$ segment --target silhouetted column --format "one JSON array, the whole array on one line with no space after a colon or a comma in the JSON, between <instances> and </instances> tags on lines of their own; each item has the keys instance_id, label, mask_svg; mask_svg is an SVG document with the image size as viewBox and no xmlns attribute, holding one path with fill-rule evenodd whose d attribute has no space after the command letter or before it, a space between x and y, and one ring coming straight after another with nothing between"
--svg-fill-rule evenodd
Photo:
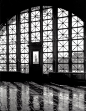
<instances>
[{"instance_id":1,"label":"silhouetted column","mask_svg":"<svg viewBox=\"0 0 86 111\"><path fill-rule=\"evenodd\" d=\"M86 80L86 20L84 23L84 68L85 76L84 74Z\"/></svg>"},{"instance_id":2,"label":"silhouetted column","mask_svg":"<svg viewBox=\"0 0 86 111\"><path fill-rule=\"evenodd\" d=\"M69 12L69 38L68 36L69 40L69 72L72 72L72 14L73 13Z\"/></svg>"},{"instance_id":3,"label":"silhouetted column","mask_svg":"<svg viewBox=\"0 0 86 111\"><path fill-rule=\"evenodd\" d=\"M31 70L31 6L29 9L30 14L29 12L29 69L31 72L30 68Z\"/></svg>"},{"instance_id":4,"label":"silhouetted column","mask_svg":"<svg viewBox=\"0 0 86 111\"><path fill-rule=\"evenodd\" d=\"M16 63L17 71L20 72L21 71L20 68L20 14L19 12L16 16L16 34L17 32L16 38L16 42L17 40L16 45L17 45L16 50L16 58L17 56Z\"/></svg>"},{"instance_id":5,"label":"silhouetted column","mask_svg":"<svg viewBox=\"0 0 86 111\"><path fill-rule=\"evenodd\" d=\"M40 63L42 72L43 74L43 7L41 5L40 10L40 36L41 48L40 56L41 64Z\"/></svg>"},{"instance_id":6,"label":"silhouetted column","mask_svg":"<svg viewBox=\"0 0 86 111\"><path fill-rule=\"evenodd\" d=\"M86 73L86 20L84 22L84 72ZM83 12L86 19L86 1L86 0L84 0L84 5L83 9L84 7L84 12ZM86 80L86 74L84 76Z\"/></svg>"},{"instance_id":7,"label":"silhouetted column","mask_svg":"<svg viewBox=\"0 0 86 111\"><path fill-rule=\"evenodd\" d=\"M6 35L7 39L7 71L9 71L9 26L7 21L6 24L6 33L7 37Z\"/></svg>"},{"instance_id":8,"label":"silhouetted column","mask_svg":"<svg viewBox=\"0 0 86 111\"><path fill-rule=\"evenodd\" d=\"M57 65L58 59L58 54L57 47L58 41L57 37L58 39L57 34L57 7L53 7L53 71L56 72L58 71L58 63Z\"/></svg>"}]
</instances>

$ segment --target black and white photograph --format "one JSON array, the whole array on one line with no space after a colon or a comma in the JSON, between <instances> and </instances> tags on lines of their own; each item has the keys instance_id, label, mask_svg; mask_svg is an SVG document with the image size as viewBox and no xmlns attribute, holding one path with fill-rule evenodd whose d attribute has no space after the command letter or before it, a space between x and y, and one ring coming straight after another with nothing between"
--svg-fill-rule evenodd
<instances>
[{"instance_id":1,"label":"black and white photograph","mask_svg":"<svg viewBox=\"0 0 86 111\"><path fill-rule=\"evenodd\" d=\"M86 0L0 0L0 111L86 111Z\"/></svg>"}]
</instances>

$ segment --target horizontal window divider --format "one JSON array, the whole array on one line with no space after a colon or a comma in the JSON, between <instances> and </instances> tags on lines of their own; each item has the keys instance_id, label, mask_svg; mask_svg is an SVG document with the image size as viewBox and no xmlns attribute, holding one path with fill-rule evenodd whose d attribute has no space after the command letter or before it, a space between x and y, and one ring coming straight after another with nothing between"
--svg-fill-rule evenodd
<instances>
[{"instance_id":1,"label":"horizontal window divider","mask_svg":"<svg viewBox=\"0 0 86 111\"><path fill-rule=\"evenodd\" d=\"M69 50L67 51L58 51L58 53L61 52L65 53L63 52L69 52Z\"/></svg>"},{"instance_id":2,"label":"horizontal window divider","mask_svg":"<svg viewBox=\"0 0 86 111\"><path fill-rule=\"evenodd\" d=\"M69 18L69 16L64 16L60 17L58 16L57 19L58 20L60 18ZM58 12L57 14L58 15Z\"/></svg>"},{"instance_id":3,"label":"horizontal window divider","mask_svg":"<svg viewBox=\"0 0 86 111\"><path fill-rule=\"evenodd\" d=\"M1 36L0 39L2 38L1 37L2 37L6 37L6 33L5 35L1 35L1 33L0 36Z\"/></svg>"},{"instance_id":4,"label":"horizontal window divider","mask_svg":"<svg viewBox=\"0 0 86 111\"><path fill-rule=\"evenodd\" d=\"M16 27L16 23L14 24L9 24L8 22L8 26L13 25L15 25Z\"/></svg>"},{"instance_id":5,"label":"horizontal window divider","mask_svg":"<svg viewBox=\"0 0 86 111\"><path fill-rule=\"evenodd\" d=\"M27 22L20 22L20 26L21 24L29 23L29 21ZM22 27L20 27L20 28L21 28Z\"/></svg>"},{"instance_id":6,"label":"horizontal window divider","mask_svg":"<svg viewBox=\"0 0 86 111\"><path fill-rule=\"evenodd\" d=\"M80 64L84 65L84 63L73 63L72 61L72 65L75 64L77 65Z\"/></svg>"},{"instance_id":7,"label":"horizontal window divider","mask_svg":"<svg viewBox=\"0 0 86 111\"><path fill-rule=\"evenodd\" d=\"M45 53L54 53L52 52L42 52Z\"/></svg>"},{"instance_id":8,"label":"horizontal window divider","mask_svg":"<svg viewBox=\"0 0 86 111\"><path fill-rule=\"evenodd\" d=\"M38 22L40 23L40 20L34 21L36 20L32 21L31 22L31 23ZM35 17L34 18L35 20Z\"/></svg>"},{"instance_id":9,"label":"horizontal window divider","mask_svg":"<svg viewBox=\"0 0 86 111\"><path fill-rule=\"evenodd\" d=\"M0 63L0 64L4 65L2 64L8 64L6 63Z\"/></svg>"},{"instance_id":10,"label":"horizontal window divider","mask_svg":"<svg viewBox=\"0 0 86 111\"><path fill-rule=\"evenodd\" d=\"M53 63L42 63L45 64L49 64L53 65Z\"/></svg>"},{"instance_id":11,"label":"horizontal window divider","mask_svg":"<svg viewBox=\"0 0 86 111\"><path fill-rule=\"evenodd\" d=\"M32 32L31 30L31 35L32 33L41 32L39 31L34 31Z\"/></svg>"},{"instance_id":12,"label":"horizontal window divider","mask_svg":"<svg viewBox=\"0 0 86 111\"><path fill-rule=\"evenodd\" d=\"M8 36L11 35L16 35L17 33L15 31L15 34L8 34Z\"/></svg>"},{"instance_id":13,"label":"horizontal window divider","mask_svg":"<svg viewBox=\"0 0 86 111\"><path fill-rule=\"evenodd\" d=\"M74 52L78 52L76 53L81 52L85 52L83 51L73 51L72 49L72 54Z\"/></svg>"},{"instance_id":14,"label":"horizontal window divider","mask_svg":"<svg viewBox=\"0 0 86 111\"><path fill-rule=\"evenodd\" d=\"M28 64L30 62L27 63L23 63L19 62L22 64Z\"/></svg>"},{"instance_id":15,"label":"horizontal window divider","mask_svg":"<svg viewBox=\"0 0 86 111\"><path fill-rule=\"evenodd\" d=\"M6 45L8 44L6 44L0 44L0 46L3 45L1 46Z\"/></svg>"},{"instance_id":16,"label":"horizontal window divider","mask_svg":"<svg viewBox=\"0 0 86 111\"><path fill-rule=\"evenodd\" d=\"M71 29L78 28L84 28L84 26L80 26L74 27L72 25Z\"/></svg>"},{"instance_id":17,"label":"horizontal window divider","mask_svg":"<svg viewBox=\"0 0 86 111\"><path fill-rule=\"evenodd\" d=\"M66 28L57 28L57 31L67 29L68 31L69 27ZM68 35L67 33L66 35Z\"/></svg>"},{"instance_id":18,"label":"horizontal window divider","mask_svg":"<svg viewBox=\"0 0 86 111\"><path fill-rule=\"evenodd\" d=\"M30 54L28 53L19 53L22 54Z\"/></svg>"},{"instance_id":19,"label":"horizontal window divider","mask_svg":"<svg viewBox=\"0 0 86 111\"><path fill-rule=\"evenodd\" d=\"M51 42L51 44L53 40L51 41L43 41L43 43L47 42Z\"/></svg>"},{"instance_id":20,"label":"horizontal window divider","mask_svg":"<svg viewBox=\"0 0 86 111\"><path fill-rule=\"evenodd\" d=\"M43 19L43 22L48 20L52 20L53 23L53 17L50 18L52 19Z\"/></svg>"},{"instance_id":21,"label":"horizontal window divider","mask_svg":"<svg viewBox=\"0 0 86 111\"><path fill-rule=\"evenodd\" d=\"M72 41L77 40L84 40L84 38L79 38L81 39L72 39Z\"/></svg>"},{"instance_id":22,"label":"horizontal window divider","mask_svg":"<svg viewBox=\"0 0 86 111\"><path fill-rule=\"evenodd\" d=\"M53 29L51 30L43 30L43 32L46 32L53 31Z\"/></svg>"},{"instance_id":23,"label":"horizontal window divider","mask_svg":"<svg viewBox=\"0 0 86 111\"><path fill-rule=\"evenodd\" d=\"M63 40L61 40L57 39L59 40L55 40L59 42L60 41L69 41L69 39Z\"/></svg>"}]
</instances>

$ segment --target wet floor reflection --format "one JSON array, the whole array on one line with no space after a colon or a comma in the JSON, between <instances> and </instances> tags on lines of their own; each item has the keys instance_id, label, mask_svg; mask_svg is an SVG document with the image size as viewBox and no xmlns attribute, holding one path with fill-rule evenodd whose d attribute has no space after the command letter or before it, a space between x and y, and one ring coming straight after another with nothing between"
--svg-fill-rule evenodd
<instances>
[{"instance_id":1,"label":"wet floor reflection","mask_svg":"<svg viewBox=\"0 0 86 111\"><path fill-rule=\"evenodd\" d=\"M53 90L49 89L49 87L44 87L43 90L43 96L44 102L43 100L44 104L44 111L53 111Z\"/></svg>"},{"instance_id":2,"label":"wet floor reflection","mask_svg":"<svg viewBox=\"0 0 86 111\"><path fill-rule=\"evenodd\" d=\"M0 89L0 110L2 111L6 111L7 109L7 93L6 86L1 86Z\"/></svg>"},{"instance_id":3,"label":"wet floor reflection","mask_svg":"<svg viewBox=\"0 0 86 111\"><path fill-rule=\"evenodd\" d=\"M69 94L66 90L66 92L59 92L58 95L59 102L58 105L58 110L61 111L69 111Z\"/></svg>"},{"instance_id":4,"label":"wet floor reflection","mask_svg":"<svg viewBox=\"0 0 86 111\"><path fill-rule=\"evenodd\" d=\"M86 111L86 93L85 88L79 89L81 88L75 88L64 86L60 87L62 86L46 85L39 85L35 83L32 82L28 83L23 83L25 84L15 82L15 83L6 82L2 82L0 85L0 111Z\"/></svg>"},{"instance_id":5,"label":"wet floor reflection","mask_svg":"<svg viewBox=\"0 0 86 111\"><path fill-rule=\"evenodd\" d=\"M36 95L33 97L33 106L35 110L40 110L39 97L40 96Z\"/></svg>"},{"instance_id":6,"label":"wet floor reflection","mask_svg":"<svg viewBox=\"0 0 86 111\"><path fill-rule=\"evenodd\" d=\"M22 101L22 111L30 111L29 104L29 86L23 85L22 86L22 91L21 95Z\"/></svg>"},{"instance_id":7,"label":"wet floor reflection","mask_svg":"<svg viewBox=\"0 0 86 111\"><path fill-rule=\"evenodd\" d=\"M10 106L10 110L13 111L17 111L17 95L16 97L17 92L17 88L14 86L10 87L9 89L10 101L9 102Z\"/></svg>"},{"instance_id":8,"label":"wet floor reflection","mask_svg":"<svg viewBox=\"0 0 86 111\"><path fill-rule=\"evenodd\" d=\"M82 91L75 91L77 92L73 92L73 110L78 111L85 111L84 100L84 92Z\"/></svg>"}]
</instances>

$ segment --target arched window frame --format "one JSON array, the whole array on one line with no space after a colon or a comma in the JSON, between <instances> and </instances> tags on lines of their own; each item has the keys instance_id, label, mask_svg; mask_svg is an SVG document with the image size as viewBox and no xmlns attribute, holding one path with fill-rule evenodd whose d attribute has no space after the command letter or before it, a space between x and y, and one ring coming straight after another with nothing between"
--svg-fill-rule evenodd
<instances>
[{"instance_id":1,"label":"arched window frame","mask_svg":"<svg viewBox=\"0 0 86 111\"><path fill-rule=\"evenodd\" d=\"M7 40L6 44L2 44L1 43L2 47L4 45L5 47L6 53L5 51L4 55L2 59L2 54L0 54L1 59L0 60L1 61L0 63L1 71L19 71L19 70L23 73L25 73L24 68L25 70L29 69L29 51L23 53L21 50L23 49L21 47L26 46L28 51L29 49L28 45L29 45L30 41L31 42L37 42L36 40L34 41L33 41L32 36L33 32L36 37L36 33L39 33L38 42L42 39L40 39L40 35L43 36L43 40L42 42L41 40L43 47L43 72L44 74L48 74L50 72L54 72L52 71L59 72L70 72L68 71L75 72L84 72L85 56L84 52L85 52L84 34L84 23L80 18L75 15L71 13L71 17L70 14L70 12L60 8L55 8L51 6L43 6L42 8L43 10L41 11L39 7L33 7L30 9L31 11L30 13L29 9L25 10L20 12L20 19L18 23L20 24L19 29L16 26L15 19L16 21L15 16L13 17L8 21L7 20L7 25L2 28L0 32L0 36L5 37L4 41L5 40ZM45 10L47 11L49 10L52 9L52 16L51 22L52 20L52 29L50 30L51 32L53 34L49 35L49 34L47 35L51 36L52 40L50 41L52 45L50 47L56 47L56 43L57 45L57 46L56 50L53 50L53 48L52 49L52 51L50 52L52 56L52 60L49 61L51 61L49 64L48 58L46 64L44 61L44 54L49 54L49 52L45 52L44 49L45 45L43 44L49 43L49 41L45 41L44 38L44 34L45 32L48 33L49 31L48 29L46 32L44 28L44 25L44 21L48 21L50 19L48 19L40 18L41 17L42 17L40 12L42 12L43 15ZM74 47L73 42L75 42L75 40L73 37L73 31L74 29L78 30L80 27L83 28L83 32L82 38L80 38L83 42L82 49L81 53L83 53L81 59L77 54L77 57L78 58L74 59L73 56L74 51L73 48ZM28 21L27 24L25 19L22 23L21 20L21 15L27 13L29 16L29 13L32 17L32 12L33 12L38 16L39 20L36 20L36 17L34 22L28 15ZM81 26L77 25L76 27L72 25L74 24L73 17L75 17L75 16L81 21L83 25ZM14 46L14 43L11 44L10 41L10 37L14 35L17 37L18 37L18 33L17 28L19 31L20 37L20 41L18 38L14 39L16 40L14 41L16 45ZM40 19L41 19L41 23L38 27L41 27L43 28L38 28L39 30L38 32L36 29L36 28L34 28L34 32L32 30L32 23L35 23L40 22ZM66 22L62 24L69 23L67 27L59 27L62 23L60 25L61 19L64 21L62 22L66 21L62 19L67 19L67 23ZM59 51L61 42L65 42L66 46L63 48L66 49L67 47L67 51L62 51L60 49ZM63 38L62 39L62 40L59 39L59 34L61 31L64 32L66 32L63 30L67 30L67 32ZM28 37L27 44L24 40L23 43L21 40L23 38L21 37L24 33L25 36L26 32L28 35L27 39ZM25 55L25 53L28 57L28 62L25 63L25 62L26 61L22 62L22 55ZM11 26L15 26L16 27L15 31L16 30L15 34L14 33L10 33L9 29ZM24 28L20 28L25 25L26 23L27 25L27 31L22 32L20 31ZM14 47L13 48L15 47L15 51L17 51L14 53L13 50L10 50L10 46ZM6 28L6 33L4 36L2 33L4 28ZM17 54L19 48L16 47L20 47L20 57L19 57L18 52ZM54 22L55 20L57 24L56 25L58 25L54 27ZM59 10L61 10L63 15L61 17L60 11L58 11ZM57 14L55 16L56 11L54 10L53 9L57 9L57 10ZM29 28L30 24L29 21L30 19L31 25L30 30ZM37 14L39 15L36 14L37 10L40 14L41 15ZM16 67L19 65L20 65L20 69ZM72 46L73 47L69 47L71 42ZM77 42L79 42L79 40L80 39L76 39ZM15 68L11 67L11 66L15 65ZM79 53L79 52L78 48L76 52ZM10 56L13 56L13 58L12 62L11 59L12 57ZM62 52L62 56L60 58L59 54L60 56ZM20 42L20 44L18 44L18 42L19 40ZM67 56L65 56L65 52L66 52ZM76 59L77 59L77 62L75 64ZM43 24L43 27L40 25ZM55 43L54 39L55 40L57 41ZM14 58L13 54L14 55L16 56ZM53 27L55 30L54 32ZM63 40L64 37L65 40ZM9 45L9 48L8 46L6 45ZM16 17L18 16L17 14ZM62 43L62 45L61 48L63 45ZM8 56L9 53L9 58ZM53 68L48 68L51 67ZM57 26L57 30L56 28ZM42 30L40 29L44 29ZM68 13L65 13L66 12ZM48 18L48 15L47 16ZM41 31L41 34L40 32ZM55 38L54 37L55 35ZM6 38L7 37L9 38ZM30 37L32 38L29 38ZM7 49L6 47L7 46ZM45 67L47 68L44 68ZM77 68L74 68L75 67ZM28 71L29 73L29 70ZM47 71L44 71L45 70Z\"/></svg>"}]
</instances>

